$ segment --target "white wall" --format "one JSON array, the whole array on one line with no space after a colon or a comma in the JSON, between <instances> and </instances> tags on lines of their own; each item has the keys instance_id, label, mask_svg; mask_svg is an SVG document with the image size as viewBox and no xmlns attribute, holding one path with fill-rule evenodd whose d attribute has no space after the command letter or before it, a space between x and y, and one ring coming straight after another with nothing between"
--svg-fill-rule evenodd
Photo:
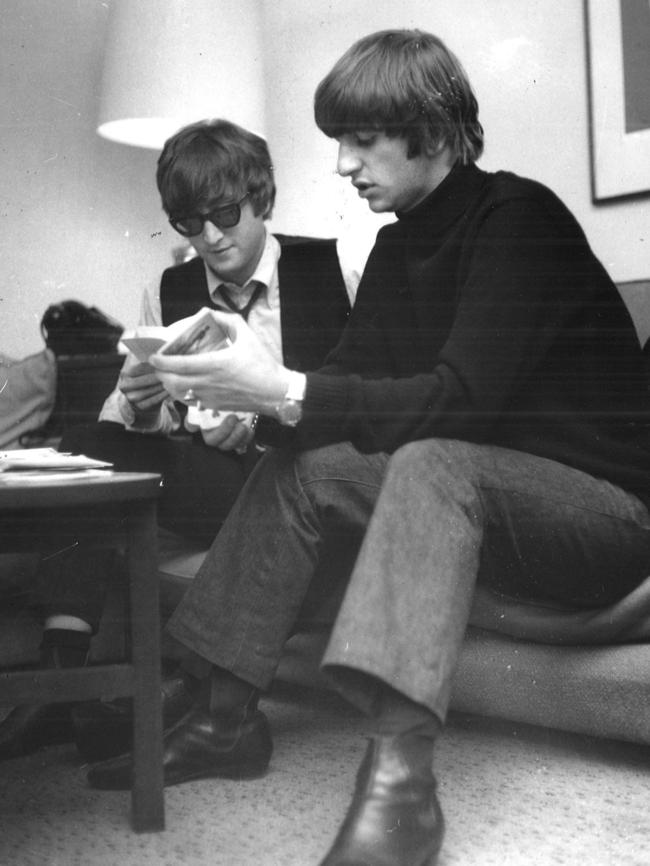
<instances>
[{"instance_id":1,"label":"white wall","mask_svg":"<svg viewBox=\"0 0 650 866\"><path fill-rule=\"evenodd\" d=\"M16 358L42 349L39 321L47 305L70 297L97 305L126 324L136 321L142 284L171 260L170 249L179 237L167 226L154 188L155 152L115 145L96 136L95 129L107 4L98 0L2 0L3 21L0 30L0 221L0 352Z\"/></svg>"},{"instance_id":2,"label":"white wall","mask_svg":"<svg viewBox=\"0 0 650 866\"><path fill-rule=\"evenodd\" d=\"M266 31L267 130L280 190L272 227L284 231L346 238L348 253L362 260L379 225L386 220L372 215L334 171L336 148L312 123L312 97L316 85L340 54L358 37L384 27L416 26L438 33L461 58L477 91L487 144L481 166L487 169L507 168L546 182L565 200L582 223L596 251L616 281L650 278L650 197L595 206L591 202L583 1L575 0L389 0L260 0ZM2 127L0 174L0 253L2 284L0 291L0 352L19 357L42 347L38 324L47 304L72 296L97 305L129 326L135 321L141 287L170 262L178 239L168 227L160 208L154 180L156 154L103 141L94 132L107 4L98 0L4 0L0 47L0 115ZM650 300L635 296L635 311L643 333L650 333Z\"/></svg>"},{"instance_id":3,"label":"white wall","mask_svg":"<svg viewBox=\"0 0 650 866\"><path fill-rule=\"evenodd\" d=\"M312 99L315 86L341 53L360 35L388 27L418 27L437 33L462 60L477 95L487 143L480 166L488 170L503 168L538 179L554 189L578 217L595 250L616 281L650 278L650 197L594 206L591 202L586 52L582 0L422 0L345 0L341 2L282 0L265 6L271 45L283 45L283 52L270 52L267 58L268 80L275 96L271 102L270 145L275 150L280 194L275 223L285 231L307 226L310 231L338 234L342 227L348 233L351 214L365 226L364 241L379 223L349 191L349 182L332 177L336 146L301 119L312 114ZM636 295L634 309L641 334L650 335L650 297L644 305Z\"/></svg>"}]
</instances>

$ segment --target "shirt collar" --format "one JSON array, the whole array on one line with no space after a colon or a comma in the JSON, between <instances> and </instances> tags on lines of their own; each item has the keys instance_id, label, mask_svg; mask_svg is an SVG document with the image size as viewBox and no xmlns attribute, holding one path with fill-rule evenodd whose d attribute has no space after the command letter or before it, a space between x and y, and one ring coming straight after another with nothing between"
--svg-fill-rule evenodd
<instances>
[{"instance_id":1,"label":"shirt collar","mask_svg":"<svg viewBox=\"0 0 650 866\"><path fill-rule=\"evenodd\" d=\"M262 294L258 302L270 306L269 288L272 286L281 250L278 240L267 229L264 249L255 270L243 288L255 282L262 283L266 290ZM219 291L219 286L224 284L228 286L224 281L219 279L213 271L204 263L208 289L211 298L217 303L221 303Z\"/></svg>"}]
</instances>

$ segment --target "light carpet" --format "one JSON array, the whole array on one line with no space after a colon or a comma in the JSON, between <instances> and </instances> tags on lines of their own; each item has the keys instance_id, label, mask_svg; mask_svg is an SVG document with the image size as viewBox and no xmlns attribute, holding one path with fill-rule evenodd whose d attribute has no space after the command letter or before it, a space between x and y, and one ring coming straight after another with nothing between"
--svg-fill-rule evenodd
<instances>
[{"instance_id":1,"label":"light carpet","mask_svg":"<svg viewBox=\"0 0 650 866\"><path fill-rule=\"evenodd\" d=\"M279 682L261 706L270 717L276 746L270 769L263 779L244 782L202 780L166 790L167 830L157 834L134 835L129 826L129 794L95 791L87 786L84 769L73 746L53 747L23 759L4 762L0 809L0 863L18 866L304 866L317 866L327 850L349 803L357 767L365 748L366 722L328 690ZM647 866L650 862L650 749L473 717L453 715L438 746L435 767L448 828L439 866Z\"/></svg>"}]
</instances>

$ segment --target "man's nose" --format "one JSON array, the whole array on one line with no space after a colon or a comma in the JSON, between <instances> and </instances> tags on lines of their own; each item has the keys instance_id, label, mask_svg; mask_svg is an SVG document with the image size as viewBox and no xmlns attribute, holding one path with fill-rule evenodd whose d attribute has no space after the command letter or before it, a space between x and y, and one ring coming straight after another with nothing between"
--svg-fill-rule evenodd
<instances>
[{"instance_id":1,"label":"man's nose","mask_svg":"<svg viewBox=\"0 0 650 866\"><path fill-rule=\"evenodd\" d=\"M361 161L355 149L344 143L339 143L337 162L337 172L341 177L346 177L360 169Z\"/></svg>"},{"instance_id":2,"label":"man's nose","mask_svg":"<svg viewBox=\"0 0 650 866\"><path fill-rule=\"evenodd\" d=\"M211 221L206 219L204 223L202 232L201 234L204 241L209 244L213 244L219 241L224 235L223 231Z\"/></svg>"}]
</instances>

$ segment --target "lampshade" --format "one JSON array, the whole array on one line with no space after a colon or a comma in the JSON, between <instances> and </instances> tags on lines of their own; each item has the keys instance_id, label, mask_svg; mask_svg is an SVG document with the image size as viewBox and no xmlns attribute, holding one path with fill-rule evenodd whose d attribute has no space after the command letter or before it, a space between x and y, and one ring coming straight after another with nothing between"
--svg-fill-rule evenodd
<instances>
[{"instance_id":1,"label":"lampshade","mask_svg":"<svg viewBox=\"0 0 650 866\"><path fill-rule=\"evenodd\" d=\"M113 141L144 147L160 149L167 138L185 124L207 118L224 118L264 136L264 83L262 55L262 0L112 0L110 7L99 115L98 134Z\"/></svg>"}]
</instances>

